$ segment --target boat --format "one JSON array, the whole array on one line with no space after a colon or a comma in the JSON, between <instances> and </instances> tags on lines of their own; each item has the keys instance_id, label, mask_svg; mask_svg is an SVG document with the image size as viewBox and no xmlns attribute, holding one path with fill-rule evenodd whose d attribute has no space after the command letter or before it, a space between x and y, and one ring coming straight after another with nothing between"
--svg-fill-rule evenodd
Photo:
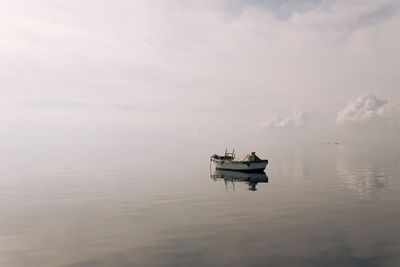
<instances>
[{"instance_id":1,"label":"boat","mask_svg":"<svg viewBox=\"0 0 400 267\"><path fill-rule=\"evenodd\" d=\"M251 172L263 172L266 167L268 163L268 159L261 159L253 152L244 156L240 158L236 158L236 155L234 149L232 153L228 153L226 149L224 156L222 156L215 154L211 156L211 162L214 166L216 170L228 170L232 171Z\"/></svg>"}]
</instances>

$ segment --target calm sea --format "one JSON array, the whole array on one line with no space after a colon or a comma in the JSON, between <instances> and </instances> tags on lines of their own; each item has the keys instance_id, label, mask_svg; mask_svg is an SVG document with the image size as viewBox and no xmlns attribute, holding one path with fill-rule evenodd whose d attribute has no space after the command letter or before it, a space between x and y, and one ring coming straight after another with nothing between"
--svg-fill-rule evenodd
<instances>
[{"instance_id":1,"label":"calm sea","mask_svg":"<svg viewBox=\"0 0 400 267\"><path fill-rule=\"evenodd\" d=\"M159 159L149 157L147 165L132 162L121 167L112 168L91 163L92 168L58 167L49 160L48 167L19 168L17 163L1 170L0 187L0 266L10 267L29 266L60 266L67 267L90 266L139 266L310 266L400 266L400 145L392 144L366 145L362 144L277 146L257 153L269 159L266 175L250 176L239 174L210 172L208 156L175 156ZM219 151L209 151L210 155Z\"/></svg>"}]
</instances>

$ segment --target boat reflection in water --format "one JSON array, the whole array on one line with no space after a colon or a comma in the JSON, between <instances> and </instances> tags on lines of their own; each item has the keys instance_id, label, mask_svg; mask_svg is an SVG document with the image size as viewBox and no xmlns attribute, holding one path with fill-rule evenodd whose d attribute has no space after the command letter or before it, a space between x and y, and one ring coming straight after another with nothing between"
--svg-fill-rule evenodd
<instances>
[{"instance_id":1,"label":"boat reflection in water","mask_svg":"<svg viewBox=\"0 0 400 267\"><path fill-rule=\"evenodd\" d=\"M232 185L232 189L235 190L235 183L240 182L246 183L248 186L248 190L252 191L256 191L257 190L256 185L259 183L268 183L268 178L265 172L251 173L235 171L221 170L217 170L217 169L211 172L211 178L215 181L223 180L225 184L225 188L228 189L230 184Z\"/></svg>"}]
</instances>

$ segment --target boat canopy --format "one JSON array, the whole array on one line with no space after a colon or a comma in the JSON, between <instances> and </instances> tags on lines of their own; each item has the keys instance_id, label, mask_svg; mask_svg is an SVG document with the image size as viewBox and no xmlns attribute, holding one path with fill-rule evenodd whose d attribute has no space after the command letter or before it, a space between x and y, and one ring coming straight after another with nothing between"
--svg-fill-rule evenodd
<instances>
[{"instance_id":1,"label":"boat canopy","mask_svg":"<svg viewBox=\"0 0 400 267\"><path fill-rule=\"evenodd\" d=\"M257 161L262 160L254 153L256 152L251 152L251 154L249 154L242 156L239 158L237 159L240 161Z\"/></svg>"}]
</instances>

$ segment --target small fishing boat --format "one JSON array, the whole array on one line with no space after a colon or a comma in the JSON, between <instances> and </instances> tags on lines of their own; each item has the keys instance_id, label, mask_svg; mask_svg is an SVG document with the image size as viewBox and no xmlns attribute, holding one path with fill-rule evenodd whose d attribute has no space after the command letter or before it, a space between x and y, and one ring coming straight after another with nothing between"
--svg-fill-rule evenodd
<instances>
[{"instance_id":1,"label":"small fishing boat","mask_svg":"<svg viewBox=\"0 0 400 267\"><path fill-rule=\"evenodd\" d=\"M265 159L261 159L253 152L244 156L240 158L236 159L235 151L228 153L226 149L224 156L220 156L215 154L211 156L211 161L214 165L215 169L220 170L240 171L243 172L263 172L266 167L269 161Z\"/></svg>"}]
</instances>

